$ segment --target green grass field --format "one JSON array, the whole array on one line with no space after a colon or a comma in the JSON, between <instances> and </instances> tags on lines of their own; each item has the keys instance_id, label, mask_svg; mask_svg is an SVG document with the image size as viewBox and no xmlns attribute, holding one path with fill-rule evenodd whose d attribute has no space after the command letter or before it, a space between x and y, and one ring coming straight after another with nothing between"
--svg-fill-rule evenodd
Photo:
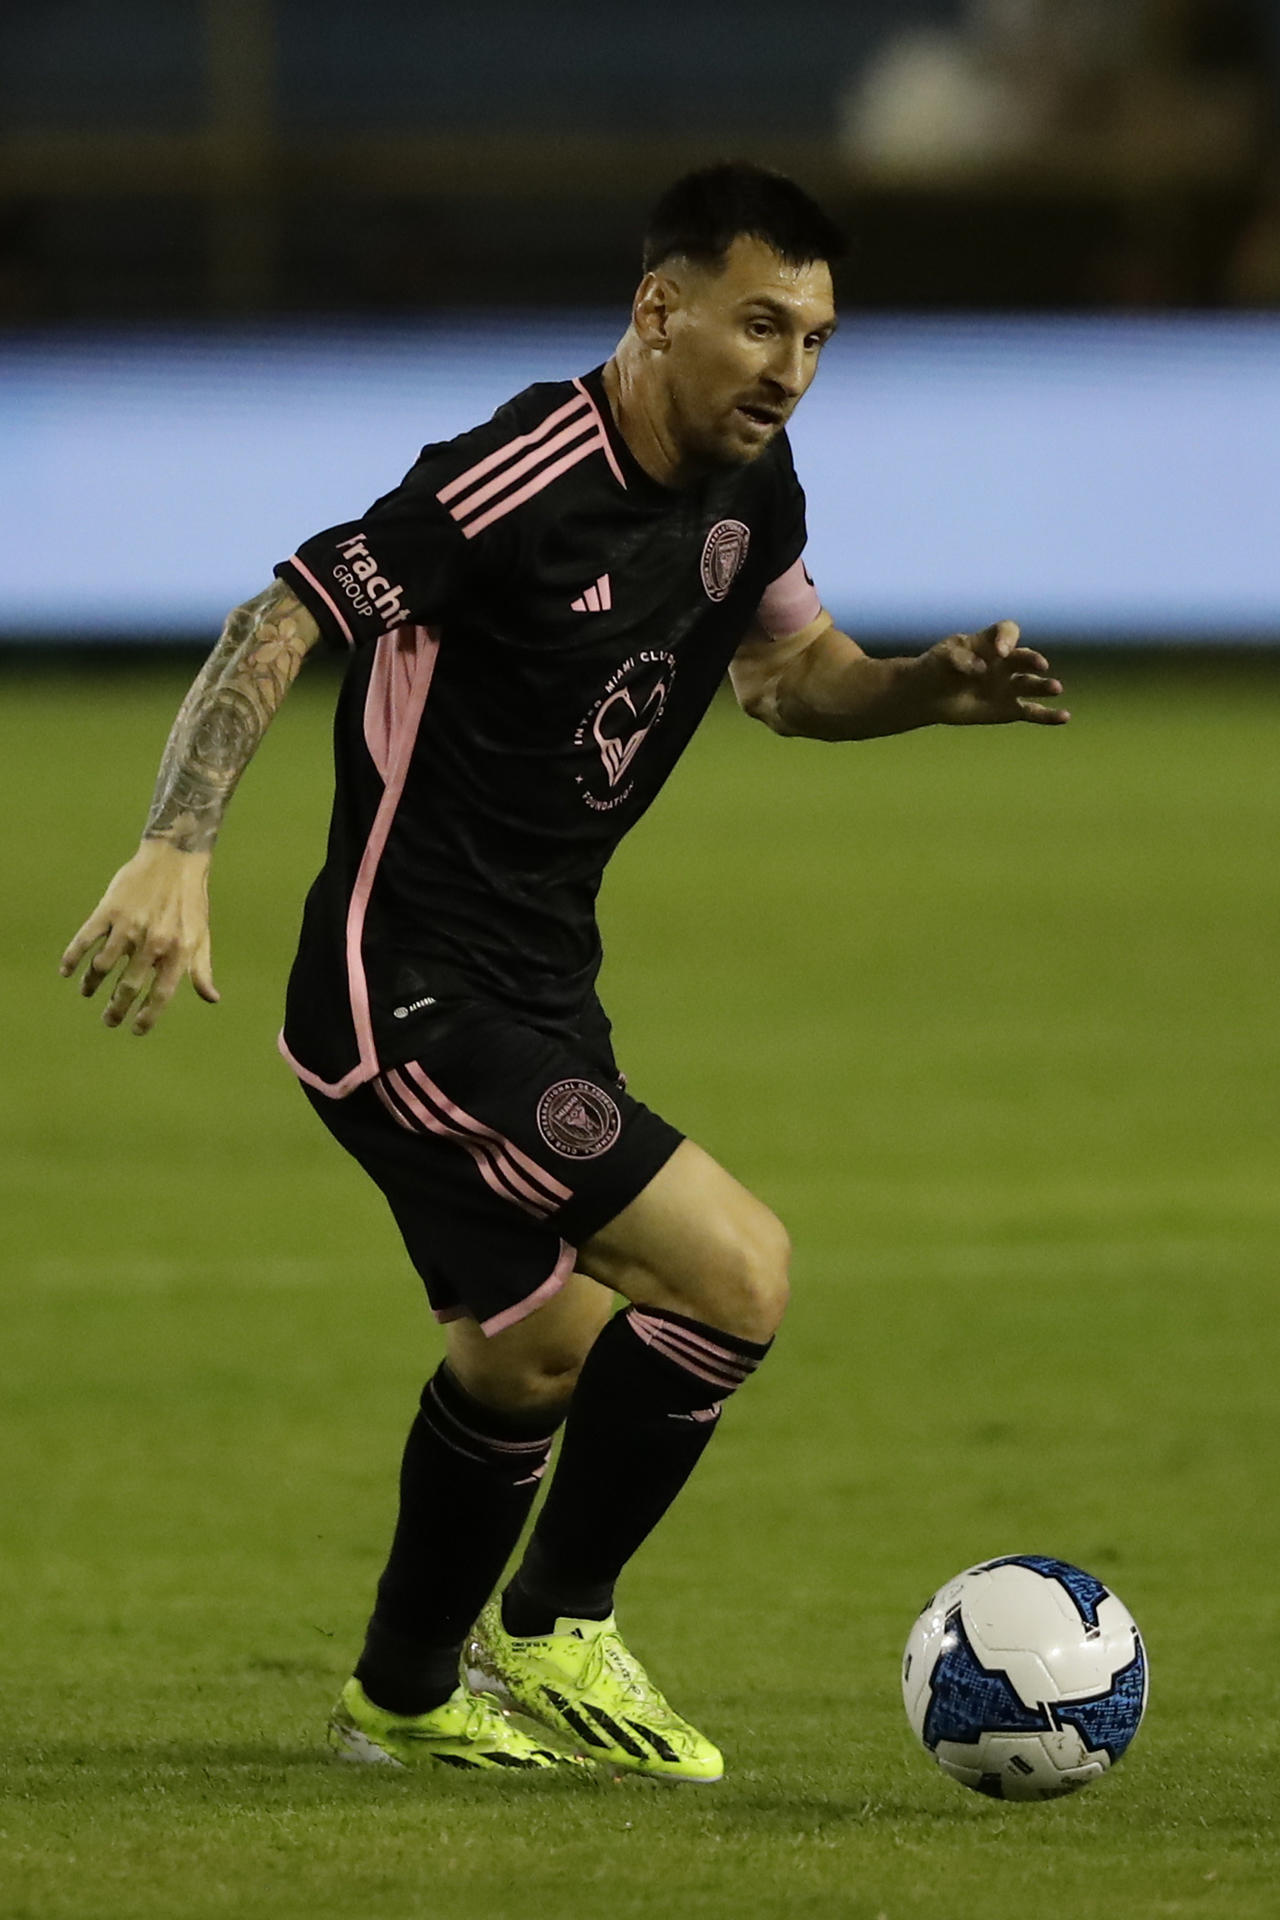
<instances>
[{"instance_id":1,"label":"green grass field","mask_svg":"<svg viewBox=\"0 0 1280 1920\"><path fill-rule=\"evenodd\" d=\"M320 1741L326 1710L354 1655L388 1531L400 1440L439 1345L380 1200L323 1135L272 1049L297 910L325 831L329 683L301 683L236 802L215 870L216 1010L186 993L150 1039L108 1033L54 972L59 951L134 841L181 678L8 675L0 686L0 775L10 851L3 938L4 1102L0 1584L6 1676L0 1770L0 1914L7 1920L288 1920L325 1914L528 1920L654 1915L960 1920L1054 1912L1079 1920L1277 1915L1277 1629L1277 1093L1275 668L1160 662L1074 674L1071 730L922 735L847 749L778 741L722 708L615 867L605 900L606 996L631 1082L778 1208L796 1240L794 1308L772 1359L735 1405L688 1494L627 1575L622 1624L676 1701L724 1744L731 1773L715 1790L404 1776L331 1764ZM899 1649L925 1596L967 1562L1011 1550L1074 1558L1115 1584L1147 1635L1154 1686L1146 1727L1115 1776L1072 1801L1009 1809L952 1786L912 1745L898 1699Z\"/></svg>"}]
</instances>

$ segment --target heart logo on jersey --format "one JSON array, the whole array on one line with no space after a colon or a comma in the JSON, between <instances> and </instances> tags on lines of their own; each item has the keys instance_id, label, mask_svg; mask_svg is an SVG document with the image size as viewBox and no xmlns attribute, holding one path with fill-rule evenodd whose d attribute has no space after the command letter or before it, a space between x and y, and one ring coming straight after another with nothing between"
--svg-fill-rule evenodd
<instances>
[{"instance_id":1,"label":"heart logo on jersey","mask_svg":"<svg viewBox=\"0 0 1280 1920\"><path fill-rule=\"evenodd\" d=\"M659 679L638 711L629 688L621 687L604 702L595 716L592 731L598 745L610 788L616 787L664 708L668 691L666 681Z\"/></svg>"},{"instance_id":2,"label":"heart logo on jersey","mask_svg":"<svg viewBox=\"0 0 1280 1920\"><path fill-rule=\"evenodd\" d=\"M676 655L666 650L644 649L623 660L615 669L574 731L573 744L579 757L574 777L582 802L595 812L609 812L625 804L635 791L635 764L640 751L671 703L677 675Z\"/></svg>"}]
</instances>

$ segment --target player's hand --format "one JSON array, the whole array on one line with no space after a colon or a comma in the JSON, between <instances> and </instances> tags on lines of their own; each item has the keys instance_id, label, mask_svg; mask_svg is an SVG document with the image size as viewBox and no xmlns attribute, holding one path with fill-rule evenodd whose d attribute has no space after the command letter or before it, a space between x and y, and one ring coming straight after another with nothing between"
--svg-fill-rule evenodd
<instances>
[{"instance_id":1,"label":"player's hand","mask_svg":"<svg viewBox=\"0 0 1280 1920\"><path fill-rule=\"evenodd\" d=\"M97 908L73 938L60 963L62 976L71 977L88 954L80 993L91 997L117 967L121 967L103 1013L103 1024L115 1028L132 1016L134 1033L148 1033L188 972L197 993L211 1004L220 998L212 978L207 881L210 854L177 850L161 840L144 840L135 856L113 878Z\"/></svg>"},{"instance_id":2,"label":"player's hand","mask_svg":"<svg viewBox=\"0 0 1280 1920\"><path fill-rule=\"evenodd\" d=\"M935 720L947 725L996 724L1022 721L1043 725L1061 725L1070 720L1070 712L1058 706L1041 704L1063 694L1062 684L1051 675L1048 661L1039 652L1019 646L1020 628L1013 622L1003 620L974 635L953 635L939 643L924 656L924 665L934 681L933 706Z\"/></svg>"}]
</instances>

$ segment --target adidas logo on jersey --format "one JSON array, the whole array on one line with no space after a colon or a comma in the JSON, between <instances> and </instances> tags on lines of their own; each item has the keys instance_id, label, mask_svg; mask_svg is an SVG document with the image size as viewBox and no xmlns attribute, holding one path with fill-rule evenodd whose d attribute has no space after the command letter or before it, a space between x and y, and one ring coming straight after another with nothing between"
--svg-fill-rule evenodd
<instances>
[{"instance_id":1,"label":"adidas logo on jersey","mask_svg":"<svg viewBox=\"0 0 1280 1920\"><path fill-rule=\"evenodd\" d=\"M610 610L612 606L611 585L607 571L578 598L571 603L571 610L579 612L598 612Z\"/></svg>"}]
</instances>

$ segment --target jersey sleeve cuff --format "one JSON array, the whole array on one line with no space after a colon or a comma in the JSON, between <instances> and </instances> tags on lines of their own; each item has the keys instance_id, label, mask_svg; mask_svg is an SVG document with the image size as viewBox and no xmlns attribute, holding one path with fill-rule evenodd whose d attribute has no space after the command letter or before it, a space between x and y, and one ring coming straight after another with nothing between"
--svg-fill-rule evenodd
<instances>
[{"instance_id":1,"label":"jersey sleeve cuff","mask_svg":"<svg viewBox=\"0 0 1280 1920\"><path fill-rule=\"evenodd\" d=\"M337 602L297 554L275 565L274 574L288 585L315 619L324 639L334 645L353 650L357 642L349 620Z\"/></svg>"},{"instance_id":2,"label":"jersey sleeve cuff","mask_svg":"<svg viewBox=\"0 0 1280 1920\"><path fill-rule=\"evenodd\" d=\"M802 631L822 614L822 602L802 557L798 557L791 566L768 586L759 604L757 619L760 626L773 640L784 639Z\"/></svg>"}]
</instances>

